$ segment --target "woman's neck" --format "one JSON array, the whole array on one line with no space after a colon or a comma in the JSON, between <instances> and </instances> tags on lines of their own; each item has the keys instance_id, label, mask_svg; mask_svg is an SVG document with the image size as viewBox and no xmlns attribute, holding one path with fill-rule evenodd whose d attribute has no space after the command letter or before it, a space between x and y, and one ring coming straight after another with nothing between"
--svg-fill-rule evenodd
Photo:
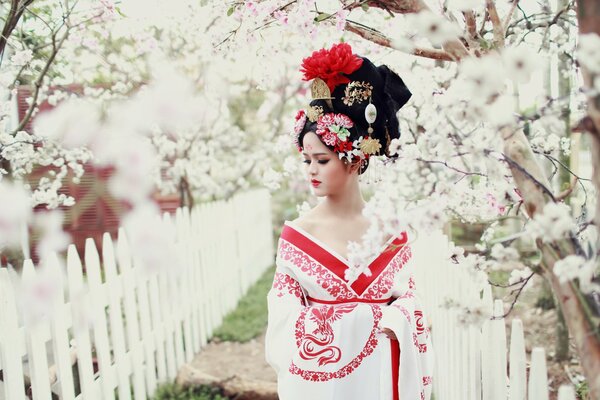
<instances>
[{"instance_id":1,"label":"woman's neck","mask_svg":"<svg viewBox=\"0 0 600 400\"><path fill-rule=\"evenodd\" d=\"M349 185L346 190L338 194L327 196L321 205L322 208L326 215L343 218L344 219L361 216L365 203L358 184L358 179Z\"/></svg>"}]
</instances>

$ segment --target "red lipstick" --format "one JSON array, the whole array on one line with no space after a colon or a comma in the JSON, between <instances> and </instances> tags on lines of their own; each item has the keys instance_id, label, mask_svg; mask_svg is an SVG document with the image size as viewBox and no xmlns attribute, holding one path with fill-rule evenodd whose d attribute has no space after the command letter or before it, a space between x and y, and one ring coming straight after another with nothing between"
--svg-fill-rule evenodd
<instances>
[{"instance_id":1,"label":"red lipstick","mask_svg":"<svg viewBox=\"0 0 600 400\"><path fill-rule=\"evenodd\" d=\"M317 187L319 186L321 182L315 179L313 179L312 178L311 183L313 186L313 187Z\"/></svg>"}]
</instances>

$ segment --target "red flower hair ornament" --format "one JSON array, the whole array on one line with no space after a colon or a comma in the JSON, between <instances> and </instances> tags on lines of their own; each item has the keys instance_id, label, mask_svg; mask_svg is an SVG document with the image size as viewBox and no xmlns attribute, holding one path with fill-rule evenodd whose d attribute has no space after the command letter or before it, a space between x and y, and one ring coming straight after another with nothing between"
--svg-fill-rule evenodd
<instances>
[{"instance_id":1,"label":"red flower hair ornament","mask_svg":"<svg viewBox=\"0 0 600 400\"><path fill-rule=\"evenodd\" d=\"M352 53L351 45L345 43L339 43L332 46L329 50L323 49L313 52L311 56L303 59L300 71L303 73L305 82L317 78L323 79L332 93L337 85L349 83L350 79L341 74L350 74L360 68L363 62L362 58Z\"/></svg>"}]
</instances>

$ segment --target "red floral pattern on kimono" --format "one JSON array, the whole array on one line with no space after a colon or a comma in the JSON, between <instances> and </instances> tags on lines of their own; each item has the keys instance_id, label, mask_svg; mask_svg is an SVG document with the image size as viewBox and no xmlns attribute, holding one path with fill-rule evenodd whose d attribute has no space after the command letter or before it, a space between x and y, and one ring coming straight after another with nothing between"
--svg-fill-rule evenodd
<instances>
[{"instance_id":1,"label":"red floral pattern on kimono","mask_svg":"<svg viewBox=\"0 0 600 400\"><path fill-rule=\"evenodd\" d=\"M347 262L310 234L287 222L279 241L274 282L268 296L269 310L269 321L266 338L266 358L278 374L278 393L281 400L311 399L318 400L363 400L414 400L429 399L431 391L431 339L425 324L425 317L415 295L415 284L411 272L412 253L408 236L405 232L389 240L370 264L371 276L361 275L352 285L344 279ZM394 342L380 331L384 328L392 329L399 340Z\"/></svg>"}]
</instances>

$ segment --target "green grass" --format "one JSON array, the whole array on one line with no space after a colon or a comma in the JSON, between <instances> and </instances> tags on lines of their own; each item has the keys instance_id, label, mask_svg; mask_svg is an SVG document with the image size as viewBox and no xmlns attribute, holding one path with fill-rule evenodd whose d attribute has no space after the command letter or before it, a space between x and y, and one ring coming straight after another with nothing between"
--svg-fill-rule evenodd
<instances>
[{"instance_id":1,"label":"green grass","mask_svg":"<svg viewBox=\"0 0 600 400\"><path fill-rule=\"evenodd\" d=\"M589 394L589 388L586 380L577 384L575 389L576 391L576 395L579 399L584 400L591 399L590 395Z\"/></svg>"},{"instance_id":2,"label":"green grass","mask_svg":"<svg viewBox=\"0 0 600 400\"><path fill-rule=\"evenodd\" d=\"M176 384L166 384L159 387L152 399L155 400L228 400L228 398L222 395L221 391L217 388L206 386L189 387L185 388Z\"/></svg>"},{"instance_id":3,"label":"green grass","mask_svg":"<svg viewBox=\"0 0 600 400\"><path fill-rule=\"evenodd\" d=\"M267 324L267 303L266 296L272 284L274 272L274 267L270 267L261 277L248 291L238 304L237 308L225 316L222 324L214 333L214 337L224 341L246 342L260 335L264 330Z\"/></svg>"}]
</instances>

